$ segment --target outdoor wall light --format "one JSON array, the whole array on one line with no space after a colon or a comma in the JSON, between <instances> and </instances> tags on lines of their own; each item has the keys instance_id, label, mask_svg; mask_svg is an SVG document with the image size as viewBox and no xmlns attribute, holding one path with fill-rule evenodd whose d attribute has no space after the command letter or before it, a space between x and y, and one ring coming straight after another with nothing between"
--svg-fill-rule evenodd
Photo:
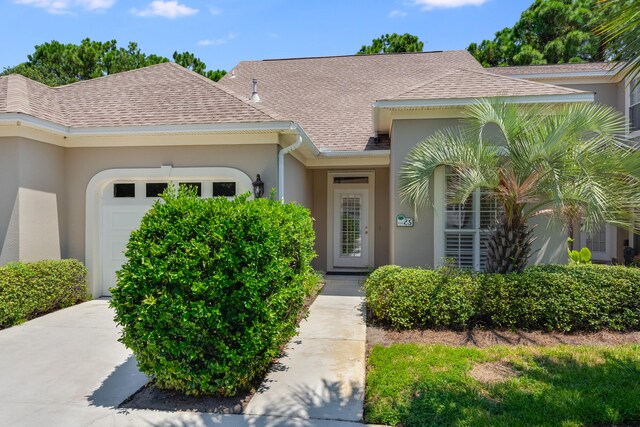
<instances>
[{"instance_id":1,"label":"outdoor wall light","mask_svg":"<svg viewBox=\"0 0 640 427\"><path fill-rule=\"evenodd\" d=\"M253 193L255 198L261 198L264 194L264 183L261 179L259 174L257 174L257 176L256 180L252 182L253 189Z\"/></svg>"}]
</instances>

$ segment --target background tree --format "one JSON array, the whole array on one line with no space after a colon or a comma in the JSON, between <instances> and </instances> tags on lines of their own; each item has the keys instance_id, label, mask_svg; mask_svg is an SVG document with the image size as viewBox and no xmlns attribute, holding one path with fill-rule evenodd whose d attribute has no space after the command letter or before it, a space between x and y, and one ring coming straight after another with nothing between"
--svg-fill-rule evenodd
<instances>
[{"instance_id":1,"label":"background tree","mask_svg":"<svg viewBox=\"0 0 640 427\"><path fill-rule=\"evenodd\" d=\"M384 34L379 38L373 39L371 45L363 45L357 54L372 54L391 53L414 52L422 52L423 50L424 44L417 36L406 33L402 35L395 33L391 34Z\"/></svg>"},{"instance_id":2,"label":"background tree","mask_svg":"<svg viewBox=\"0 0 640 427\"><path fill-rule=\"evenodd\" d=\"M626 72L633 78L640 77L640 0L599 0L600 9L605 16L604 23L597 28L597 33L603 37L610 54L612 60L626 62L630 64L630 68Z\"/></svg>"},{"instance_id":3,"label":"background tree","mask_svg":"<svg viewBox=\"0 0 640 427\"><path fill-rule=\"evenodd\" d=\"M475 58L485 66L544 64L603 61L606 57L603 36L595 34L594 30L604 18L604 12L595 6L598 0L535 0L531 6L523 12L518 22L511 28L506 28L496 33L493 40L484 40L480 44L472 43L466 48Z\"/></svg>"},{"instance_id":4,"label":"background tree","mask_svg":"<svg viewBox=\"0 0 640 427\"><path fill-rule=\"evenodd\" d=\"M458 178L448 190L447 199L449 203L464 203L478 188L497 201L499 218L487 243L486 271L499 273L518 272L523 270L531 253L532 233L527 221L543 214L567 227L570 235L582 223L582 230L589 233L606 223L627 229L634 229L633 215L640 205L640 153L624 144L618 135L624 134L623 118L609 106L584 103L559 106L547 105L535 107L485 100L481 100L466 110L464 126L439 131L413 148L400 172L400 194L418 208L432 201L429 188L435 169L441 166L451 167ZM485 132L490 125L498 128L499 132Z\"/></svg>"},{"instance_id":5,"label":"background tree","mask_svg":"<svg viewBox=\"0 0 640 427\"><path fill-rule=\"evenodd\" d=\"M35 46L35 51L27 57L27 61L12 67L5 68L0 75L19 74L51 86L57 86L140 68L170 61L166 57L143 53L135 42L130 42L126 48L118 47L116 40L112 40L104 42L96 41L86 38L79 45L73 44L63 44L55 40ZM216 81L227 73L223 70L206 70L206 64L189 52L180 53L175 52L173 57L176 62L185 67Z\"/></svg>"}]
</instances>

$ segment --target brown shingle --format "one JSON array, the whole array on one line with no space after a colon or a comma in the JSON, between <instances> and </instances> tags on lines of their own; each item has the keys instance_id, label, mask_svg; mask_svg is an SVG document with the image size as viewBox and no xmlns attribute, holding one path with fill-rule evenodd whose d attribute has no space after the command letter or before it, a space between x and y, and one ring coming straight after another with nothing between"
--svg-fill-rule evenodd
<instances>
[{"instance_id":1,"label":"brown shingle","mask_svg":"<svg viewBox=\"0 0 640 427\"><path fill-rule=\"evenodd\" d=\"M487 71L497 74L504 75L525 75L548 74L573 73L608 72L617 67L616 64L604 62L596 62L594 63L579 63L539 65L517 66L493 67L486 68Z\"/></svg>"},{"instance_id":2,"label":"brown shingle","mask_svg":"<svg viewBox=\"0 0 640 427\"><path fill-rule=\"evenodd\" d=\"M187 70L173 63L164 63L153 66L56 88L65 116L68 117L73 127L101 127L231 123L272 121L273 117L231 94L208 79Z\"/></svg>"},{"instance_id":3,"label":"brown shingle","mask_svg":"<svg viewBox=\"0 0 640 427\"><path fill-rule=\"evenodd\" d=\"M172 63L164 63L153 66L54 88L49 87L17 75L11 75L0 78L0 108L0 112L19 112L74 128L201 124L264 122L276 120L275 114L271 115L266 106L251 104L242 100L226 88L219 86L212 81Z\"/></svg>"},{"instance_id":4,"label":"brown shingle","mask_svg":"<svg viewBox=\"0 0 640 427\"><path fill-rule=\"evenodd\" d=\"M482 71L474 71L462 69L458 69L429 81L393 98L393 100L418 100L496 97L556 95L582 93L582 91L556 86L507 77Z\"/></svg>"},{"instance_id":5,"label":"brown shingle","mask_svg":"<svg viewBox=\"0 0 640 427\"><path fill-rule=\"evenodd\" d=\"M368 139L373 136L371 103L376 100L395 96L418 84L456 67L482 70L481 65L466 51L437 52L402 54L369 55L254 61L241 62L219 82L223 85L231 88L237 93L243 93L248 98L251 94L251 79L257 78L261 102L282 115L300 124L319 147L337 150L362 150L371 146Z\"/></svg>"},{"instance_id":6,"label":"brown shingle","mask_svg":"<svg viewBox=\"0 0 640 427\"><path fill-rule=\"evenodd\" d=\"M221 84L249 97L251 93L251 79L257 78L261 102L289 119L301 124L314 142L321 148L336 150L360 150L371 149L376 146L370 142L373 135L371 104L378 100L393 99L401 95L442 98L447 97L497 96L567 93L565 89L528 82L520 82L498 76L491 77L467 51L438 52L289 59L241 62L221 80ZM439 80L441 86L432 89L424 83ZM476 85L462 82L457 79L472 77ZM415 87L416 93L412 95L406 92Z\"/></svg>"}]
</instances>

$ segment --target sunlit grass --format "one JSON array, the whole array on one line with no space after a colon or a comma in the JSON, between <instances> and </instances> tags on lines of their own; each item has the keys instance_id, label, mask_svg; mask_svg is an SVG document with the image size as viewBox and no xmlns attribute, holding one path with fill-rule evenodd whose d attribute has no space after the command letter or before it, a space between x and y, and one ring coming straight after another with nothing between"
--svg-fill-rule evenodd
<instances>
[{"instance_id":1,"label":"sunlit grass","mask_svg":"<svg viewBox=\"0 0 640 427\"><path fill-rule=\"evenodd\" d=\"M640 345L630 345L611 347L596 346L516 347L498 346L484 349L411 344L400 344L387 347L376 346L370 353L366 395L366 422L408 426L599 426L640 424ZM487 374L484 378L475 372Z\"/></svg>"}]
</instances>

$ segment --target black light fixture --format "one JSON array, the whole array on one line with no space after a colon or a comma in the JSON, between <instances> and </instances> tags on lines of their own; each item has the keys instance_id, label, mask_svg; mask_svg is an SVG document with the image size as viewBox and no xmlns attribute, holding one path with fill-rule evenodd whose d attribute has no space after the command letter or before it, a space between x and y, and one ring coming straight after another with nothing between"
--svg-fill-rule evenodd
<instances>
[{"instance_id":1,"label":"black light fixture","mask_svg":"<svg viewBox=\"0 0 640 427\"><path fill-rule=\"evenodd\" d=\"M257 198L261 198L264 194L264 183L261 179L259 174L257 174L257 176L256 180L252 182L254 197Z\"/></svg>"}]
</instances>

